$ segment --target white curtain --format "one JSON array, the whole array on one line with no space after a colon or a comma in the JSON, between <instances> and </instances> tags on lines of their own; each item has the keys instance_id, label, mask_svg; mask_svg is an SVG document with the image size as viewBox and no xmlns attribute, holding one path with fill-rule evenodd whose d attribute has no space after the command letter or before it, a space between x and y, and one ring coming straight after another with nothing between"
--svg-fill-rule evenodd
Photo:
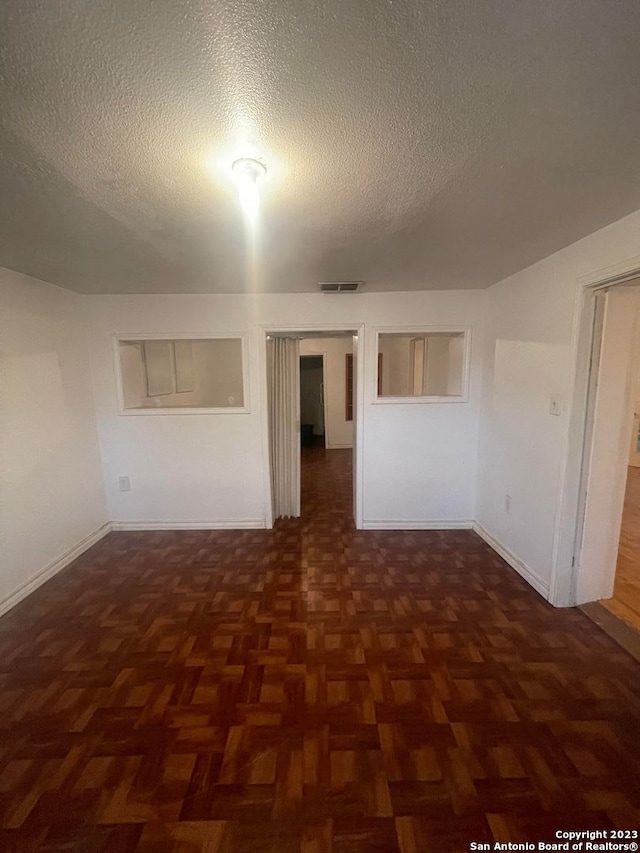
<instances>
[{"instance_id":1,"label":"white curtain","mask_svg":"<svg viewBox=\"0 0 640 853\"><path fill-rule=\"evenodd\" d=\"M300 517L300 438L299 434L300 376L299 343L297 339L273 337L267 340L267 365L269 405L269 432L273 512L274 518L285 517Z\"/></svg>"}]
</instances>

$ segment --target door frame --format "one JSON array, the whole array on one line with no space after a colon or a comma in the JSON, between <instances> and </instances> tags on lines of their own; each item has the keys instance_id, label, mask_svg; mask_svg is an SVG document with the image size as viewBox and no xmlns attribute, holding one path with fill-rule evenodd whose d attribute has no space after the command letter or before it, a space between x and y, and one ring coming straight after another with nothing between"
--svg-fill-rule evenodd
<instances>
[{"instance_id":1,"label":"door frame","mask_svg":"<svg viewBox=\"0 0 640 853\"><path fill-rule=\"evenodd\" d=\"M322 402L323 412L324 434L325 449L329 447L328 439L327 416L327 399L326 395L327 377L326 373L327 351L318 351L311 353L299 353L299 359L319 357L322 359ZM302 425L302 421L300 417L300 426ZM302 367L300 367L300 372L302 371Z\"/></svg>"},{"instance_id":2,"label":"door frame","mask_svg":"<svg viewBox=\"0 0 640 853\"><path fill-rule=\"evenodd\" d=\"M556 534L554 543L549 601L557 607L572 606L594 600L594 594L600 599L604 594L593 593L594 589L607 590L611 577L611 565L603 565L599 577L587 583L583 570L585 563L583 549L587 502L587 495L590 489L601 486L592 478L604 476L593 471L591 462L594 438L597 392L603 329L606 322L606 305L602 305L603 296L608 290L633 283L640 278L640 258L636 257L626 262L579 279L576 297L578 302L574 327L575 367L570 420L565 439L565 464L561 485L561 498L556 518ZM616 526L616 518L610 518L609 535ZM625 483L620 486L623 495ZM620 427L624 417L620 414Z\"/></svg>"},{"instance_id":3,"label":"door frame","mask_svg":"<svg viewBox=\"0 0 640 853\"><path fill-rule=\"evenodd\" d=\"M280 324L261 324L259 353L260 369L260 389L262 417L263 475L263 484L265 515L265 526L269 529L273 527L273 512L271 490L271 478L269 444L268 391L267 382L267 337L272 334L305 335L316 333L326 334L352 332L356 338L354 350L354 388L353 453L353 507L354 521L356 529L363 529L364 481L364 392L366 375L365 354L365 323L352 322L353 323Z\"/></svg>"}]
</instances>

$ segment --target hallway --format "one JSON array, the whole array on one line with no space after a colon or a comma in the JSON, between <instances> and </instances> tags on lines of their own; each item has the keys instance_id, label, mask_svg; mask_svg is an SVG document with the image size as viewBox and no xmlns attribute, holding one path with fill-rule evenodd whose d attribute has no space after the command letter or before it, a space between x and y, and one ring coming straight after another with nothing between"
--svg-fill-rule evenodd
<instances>
[{"instance_id":1,"label":"hallway","mask_svg":"<svg viewBox=\"0 0 640 853\"><path fill-rule=\"evenodd\" d=\"M7 851L277 853L466 853L471 842L554 840L557 829L635 829L640 818L640 666L577 609L554 610L471 531L355 531L351 517L350 451L310 449L303 455L303 518L278 521L275 529L112 533L0 620L0 850Z\"/></svg>"},{"instance_id":2,"label":"hallway","mask_svg":"<svg viewBox=\"0 0 640 853\"><path fill-rule=\"evenodd\" d=\"M313 445L301 448L301 520L305 528L312 527L317 530L320 525L331 525L337 532L353 529L353 484L352 480L353 460L353 449L324 449L323 437L315 437Z\"/></svg>"}]
</instances>

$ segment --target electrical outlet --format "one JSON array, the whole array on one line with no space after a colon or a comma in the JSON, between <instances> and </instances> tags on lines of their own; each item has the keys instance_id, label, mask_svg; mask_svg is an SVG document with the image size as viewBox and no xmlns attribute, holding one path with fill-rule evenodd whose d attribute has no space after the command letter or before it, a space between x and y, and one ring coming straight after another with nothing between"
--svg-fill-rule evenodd
<instances>
[{"instance_id":1,"label":"electrical outlet","mask_svg":"<svg viewBox=\"0 0 640 853\"><path fill-rule=\"evenodd\" d=\"M511 495L507 494L505 496L505 512L508 514L512 513L511 512L511 502L512 500Z\"/></svg>"},{"instance_id":2,"label":"electrical outlet","mask_svg":"<svg viewBox=\"0 0 640 853\"><path fill-rule=\"evenodd\" d=\"M120 491L130 491L131 487L130 478L127 476L118 476L118 487Z\"/></svg>"}]
</instances>

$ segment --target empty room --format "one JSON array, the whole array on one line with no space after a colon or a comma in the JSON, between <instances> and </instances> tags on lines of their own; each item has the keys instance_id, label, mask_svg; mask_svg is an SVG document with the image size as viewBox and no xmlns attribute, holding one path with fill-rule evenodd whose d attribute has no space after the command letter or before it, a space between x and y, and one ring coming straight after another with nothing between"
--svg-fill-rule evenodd
<instances>
[{"instance_id":1,"label":"empty room","mask_svg":"<svg viewBox=\"0 0 640 853\"><path fill-rule=\"evenodd\" d=\"M463 853L474 850L637 850L640 809L640 637L637 568L640 564L637 492L640 332L640 5L634 0L447 0L45 0L4 0L0 16L0 852L30 853Z\"/></svg>"}]
</instances>

